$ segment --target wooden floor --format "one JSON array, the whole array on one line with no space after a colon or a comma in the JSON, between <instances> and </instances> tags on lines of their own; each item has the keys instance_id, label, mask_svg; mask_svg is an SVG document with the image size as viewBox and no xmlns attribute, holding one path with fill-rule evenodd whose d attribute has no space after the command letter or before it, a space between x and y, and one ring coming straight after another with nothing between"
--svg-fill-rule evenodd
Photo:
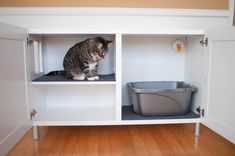
<instances>
[{"instance_id":1,"label":"wooden floor","mask_svg":"<svg viewBox=\"0 0 235 156\"><path fill-rule=\"evenodd\" d=\"M128 126L109 126L87 127L45 127L41 128L41 137L40 141L32 141L31 136L31 131L29 131L21 141L9 152L9 156L53 155L55 156L60 155L71 156L69 155L82 156L154 156L169 155L202 156L235 156L235 145L227 141L207 128L202 125L202 132L200 137L195 137L193 134L193 125L190 124L186 125L162 125Z\"/></svg>"}]
</instances>

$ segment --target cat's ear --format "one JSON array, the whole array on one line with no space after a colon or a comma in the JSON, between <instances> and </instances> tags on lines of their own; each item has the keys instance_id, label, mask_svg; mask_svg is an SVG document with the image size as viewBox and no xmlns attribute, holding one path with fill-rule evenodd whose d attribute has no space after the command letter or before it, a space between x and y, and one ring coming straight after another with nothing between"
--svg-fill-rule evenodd
<instances>
[{"instance_id":1,"label":"cat's ear","mask_svg":"<svg viewBox=\"0 0 235 156\"><path fill-rule=\"evenodd\" d=\"M106 40L105 42L108 44L112 42L111 40Z\"/></svg>"}]
</instances>

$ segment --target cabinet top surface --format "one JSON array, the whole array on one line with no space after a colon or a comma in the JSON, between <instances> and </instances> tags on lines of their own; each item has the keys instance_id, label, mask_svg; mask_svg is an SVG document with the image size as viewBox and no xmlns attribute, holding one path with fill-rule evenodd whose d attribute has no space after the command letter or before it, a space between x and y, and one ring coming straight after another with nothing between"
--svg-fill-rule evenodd
<instances>
[{"instance_id":1,"label":"cabinet top surface","mask_svg":"<svg viewBox=\"0 0 235 156\"><path fill-rule=\"evenodd\" d=\"M185 35L203 35L205 34L205 30L199 29L165 29L147 30L132 30L128 31L124 30L101 30L87 30L69 29L29 29L29 34L34 35L68 35L79 34L83 35L94 34L98 34L113 35L117 34L130 35Z\"/></svg>"}]
</instances>

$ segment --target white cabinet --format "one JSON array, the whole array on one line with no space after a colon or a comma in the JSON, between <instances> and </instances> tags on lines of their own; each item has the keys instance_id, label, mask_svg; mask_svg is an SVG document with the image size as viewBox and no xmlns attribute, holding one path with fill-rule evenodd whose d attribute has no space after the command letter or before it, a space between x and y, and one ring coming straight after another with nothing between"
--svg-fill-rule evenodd
<instances>
[{"instance_id":1,"label":"white cabinet","mask_svg":"<svg viewBox=\"0 0 235 156\"><path fill-rule=\"evenodd\" d=\"M37 112L33 119L33 126L50 125L96 125L108 123L116 120L117 113L116 112L117 107L116 98L116 75L116 53L115 44L116 46L115 34L52 34L54 35L41 33L42 34L30 34L29 37L32 41L37 41L43 46L38 49L42 49L42 57L36 57L36 61L29 60L30 68L27 70L31 71L30 86L30 90L29 95L32 95L31 101L33 109ZM44 80L42 75L57 70L63 70L62 62L66 53L71 46L88 38L94 37L95 36L101 36L114 42L110 45L108 55L110 61L106 64L110 66L111 73L107 76L100 76L100 81L76 81L72 80L68 81L64 79L58 79L58 77L51 77ZM39 67L36 63L41 62L43 63L41 73L37 74L35 67ZM33 44L29 45L31 51L29 55L35 55ZM97 70L101 72L105 67L105 63ZM31 58L35 58L35 56L31 56ZM107 71L105 71L106 75Z\"/></svg>"},{"instance_id":2,"label":"white cabinet","mask_svg":"<svg viewBox=\"0 0 235 156\"><path fill-rule=\"evenodd\" d=\"M25 45L27 30L16 27L7 25L1 25L0 34L0 68L1 72L0 77L0 130L0 155L4 155L27 131L31 127L32 123L29 118L28 102L27 98L28 94L27 90L25 60Z\"/></svg>"},{"instance_id":3,"label":"white cabinet","mask_svg":"<svg viewBox=\"0 0 235 156\"><path fill-rule=\"evenodd\" d=\"M235 76L235 60L234 62L235 54L234 50L235 46L235 28L228 28L224 29L211 30L206 33L206 37L208 38L208 45L205 49L205 78L204 76L205 81L204 86L205 86L203 96L203 103L205 110L205 116L202 121L206 125L218 133L234 143L235 143L235 114L234 116L235 108L234 104L235 104L234 92L235 82L234 84Z\"/></svg>"},{"instance_id":4,"label":"white cabinet","mask_svg":"<svg viewBox=\"0 0 235 156\"><path fill-rule=\"evenodd\" d=\"M33 50L33 44L26 46L26 38L15 39L13 35L4 31L8 26L1 24L1 32L0 36L1 40L1 80L1 96L3 95L0 112L2 118L6 119L10 116L12 120L1 120L1 142L0 149L5 147L4 140L8 140L9 135L13 136L18 129L19 125L29 119L29 115L33 108L37 112L33 117L31 122L33 126L72 125L114 125L137 124L186 123L198 123L202 122L231 141L235 142L233 134L235 127L234 123L233 88L234 72L233 49L235 49L234 38L235 29L225 29L225 32L221 30L212 31L207 34L196 30L166 31L161 33L145 34L138 33L132 34L118 32L113 34L97 32L93 34L78 31L66 33L66 29L60 33L52 34L38 30L37 33L30 33L29 37L41 45L42 53L40 57L35 57ZM184 81L198 87L198 91L193 99L192 106L192 111L196 112L196 108L200 107L205 109L204 117L200 118L190 118L154 119L144 120L138 119L128 120L124 120L122 106L129 105L126 83L132 81L152 81L150 80L162 81L167 80ZM58 70L62 69L62 65L63 57L69 47L75 43L92 36L102 36L114 41L110 48L113 54L112 61L114 75L114 79L103 81L87 81L83 82L71 81L33 81L37 78L53 70ZM181 39L185 45L185 49L179 53L173 50L172 44L175 39ZM208 45L201 45L200 42L204 36L208 38ZM14 127L9 127L7 123L14 124ZM18 135L23 137L24 131ZM16 142L19 137L14 137ZM35 68L39 68L35 73Z\"/></svg>"}]
</instances>

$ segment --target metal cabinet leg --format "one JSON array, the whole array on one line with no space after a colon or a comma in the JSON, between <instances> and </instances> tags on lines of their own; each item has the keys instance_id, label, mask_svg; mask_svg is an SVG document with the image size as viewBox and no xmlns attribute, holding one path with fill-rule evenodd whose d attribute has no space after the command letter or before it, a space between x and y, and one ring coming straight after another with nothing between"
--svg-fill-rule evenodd
<instances>
[{"instance_id":1,"label":"metal cabinet leg","mask_svg":"<svg viewBox=\"0 0 235 156\"><path fill-rule=\"evenodd\" d=\"M40 136L39 131L39 126L33 126L32 131L32 136L33 140L39 140Z\"/></svg>"},{"instance_id":2,"label":"metal cabinet leg","mask_svg":"<svg viewBox=\"0 0 235 156\"><path fill-rule=\"evenodd\" d=\"M195 123L195 131L194 135L196 136L200 136L200 122L196 122L198 123Z\"/></svg>"}]
</instances>

